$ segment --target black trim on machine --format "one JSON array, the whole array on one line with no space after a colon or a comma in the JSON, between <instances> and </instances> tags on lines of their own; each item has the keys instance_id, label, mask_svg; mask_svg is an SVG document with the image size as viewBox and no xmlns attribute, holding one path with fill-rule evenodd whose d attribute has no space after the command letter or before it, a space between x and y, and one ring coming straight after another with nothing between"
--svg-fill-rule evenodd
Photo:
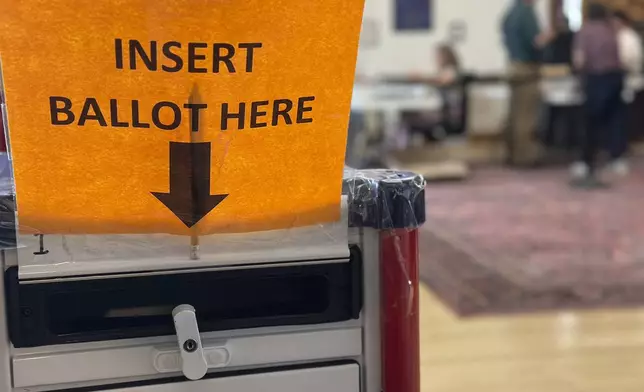
<instances>
[{"instance_id":1,"label":"black trim on machine","mask_svg":"<svg viewBox=\"0 0 644 392\"><path fill-rule=\"evenodd\" d=\"M48 345L172 335L174 330L171 312L174 307L181 304L190 304L196 308L200 330L204 332L261 327L329 323L359 318L362 307L362 256L359 247L352 247L349 262L304 264L288 266L269 266L261 268L205 271L190 273L122 277L118 278L44 282L36 284L20 284L18 277L18 267L11 267L5 271L5 280L10 338L15 347L32 347Z\"/></svg>"}]
</instances>

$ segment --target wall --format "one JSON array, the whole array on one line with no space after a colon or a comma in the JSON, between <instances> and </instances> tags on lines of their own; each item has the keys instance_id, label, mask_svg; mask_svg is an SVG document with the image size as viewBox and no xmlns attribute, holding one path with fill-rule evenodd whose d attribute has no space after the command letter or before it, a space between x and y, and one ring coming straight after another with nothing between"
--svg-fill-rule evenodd
<instances>
[{"instance_id":1,"label":"wall","mask_svg":"<svg viewBox=\"0 0 644 392\"><path fill-rule=\"evenodd\" d=\"M379 44L376 48L360 48L357 70L359 74L371 76L392 75L431 74L434 68L433 48L447 38L449 26L454 21L463 21L467 26L467 39L456 47L465 69L476 72L487 73L502 72L505 67L505 58L500 31L500 23L504 13L513 0L433 0L434 26L430 32L395 32L393 26L393 0L366 0L364 16L366 21L373 20L378 27ZM547 15L547 1L541 1L538 7L540 15Z\"/></svg>"},{"instance_id":2,"label":"wall","mask_svg":"<svg viewBox=\"0 0 644 392\"><path fill-rule=\"evenodd\" d=\"M563 4L564 12L569 19L571 28L576 31L580 28L583 20L583 0L564 0Z\"/></svg>"}]
</instances>

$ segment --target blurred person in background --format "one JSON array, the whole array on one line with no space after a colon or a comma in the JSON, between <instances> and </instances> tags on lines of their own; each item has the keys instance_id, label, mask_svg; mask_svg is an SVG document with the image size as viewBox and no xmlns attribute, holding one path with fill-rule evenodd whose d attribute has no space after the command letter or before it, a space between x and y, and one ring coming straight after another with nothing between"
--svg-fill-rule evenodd
<instances>
[{"instance_id":1,"label":"blurred person in background","mask_svg":"<svg viewBox=\"0 0 644 392\"><path fill-rule=\"evenodd\" d=\"M540 156L540 147L535 137L538 127L541 100L539 86L541 52L554 38L554 32L543 32L539 25L534 5L539 0L513 0L513 3L503 19L502 28L506 50L509 58L510 64L509 74L511 90L511 97L510 128L513 133L512 151L514 158L513 164L524 166L531 166L537 163Z\"/></svg>"},{"instance_id":2,"label":"blurred person in background","mask_svg":"<svg viewBox=\"0 0 644 392\"><path fill-rule=\"evenodd\" d=\"M622 66L626 74L625 84L623 92L623 99L626 104L633 103L636 93L642 89L643 47L643 43L641 37L633 27L633 23L626 13L618 11L613 14L613 25L617 32L617 37L620 57ZM615 129L608 137L611 162L608 168L618 176L623 176L627 175L629 171L629 166L625 158L628 148L628 144L629 134L627 124L627 112L624 107L620 115L621 117L620 126Z\"/></svg>"},{"instance_id":3,"label":"blurred person in background","mask_svg":"<svg viewBox=\"0 0 644 392\"><path fill-rule=\"evenodd\" d=\"M640 75L642 71L643 61L643 42L638 32L634 29L632 20L622 11L618 11L614 13L612 20L614 27L617 32L618 43L619 47L621 61L627 73Z\"/></svg>"},{"instance_id":4,"label":"blurred person in background","mask_svg":"<svg viewBox=\"0 0 644 392\"><path fill-rule=\"evenodd\" d=\"M436 48L437 70L437 74L433 79L433 83L440 87L448 87L458 82L460 73L460 61L453 48L447 44L441 44Z\"/></svg>"},{"instance_id":5,"label":"blurred person in background","mask_svg":"<svg viewBox=\"0 0 644 392\"><path fill-rule=\"evenodd\" d=\"M588 9L588 17L575 39L573 55L575 66L581 73L584 92L586 97L585 110L586 123L585 138L581 156L582 161L574 164L572 170L572 185L587 188L594 188L604 186L596 177L596 160L603 134L602 132L613 134L624 132L620 124L624 105L622 98L622 93L625 75L621 61L617 33L612 23L608 10L600 4L592 3Z\"/></svg>"},{"instance_id":6,"label":"blurred person in background","mask_svg":"<svg viewBox=\"0 0 644 392\"><path fill-rule=\"evenodd\" d=\"M439 128L438 132L444 134L439 136L445 137L454 133L459 126L461 115L461 102L463 99L463 93L460 85L462 77L462 72L459 59L453 48L447 44L442 44L437 47L436 51L437 63L437 74L435 78L434 83L439 89L443 104Z\"/></svg>"},{"instance_id":7,"label":"blurred person in background","mask_svg":"<svg viewBox=\"0 0 644 392\"><path fill-rule=\"evenodd\" d=\"M441 112L426 112L404 113L403 120L411 133L411 144L417 146L429 141L441 140L453 133L453 129L457 128L460 117L460 102L463 98L459 84L461 80L461 72L460 61L454 49L449 44L441 44L436 47L435 53L436 65L435 76L427 78L418 78L419 82L430 84L439 90L443 106Z\"/></svg>"},{"instance_id":8,"label":"blurred person in background","mask_svg":"<svg viewBox=\"0 0 644 392\"><path fill-rule=\"evenodd\" d=\"M575 34L570 28L569 20L565 16L561 15L557 17L556 24L556 34L552 40L544 50L543 63L557 65L567 65L572 66L572 55L574 38Z\"/></svg>"},{"instance_id":9,"label":"blurred person in background","mask_svg":"<svg viewBox=\"0 0 644 392\"><path fill-rule=\"evenodd\" d=\"M543 51L541 74L543 78L541 85L542 98L543 102L542 106L540 130L541 140L545 146L559 148L563 147L568 151L572 151L579 142L581 130L581 113L579 113L578 107L573 100L578 95L576 80L571 75L573 68L572 54L575 33L571 31L568 19L563 14L556 17L555 30L557 35Z\"/></svg>"}]
</instances>

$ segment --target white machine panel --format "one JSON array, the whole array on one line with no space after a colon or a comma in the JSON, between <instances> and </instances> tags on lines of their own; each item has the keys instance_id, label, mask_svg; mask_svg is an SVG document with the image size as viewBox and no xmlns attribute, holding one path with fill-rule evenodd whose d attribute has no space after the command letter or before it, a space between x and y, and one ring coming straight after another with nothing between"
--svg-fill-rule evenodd
<instances>
[{"instance_id":1,"label":"white machine panel","mask_svg":"<svg viewBox=\"0 0 644 392\"><path fill-rule=\"evenodd\" d=\"M33 353L26 353L15 355L12 362L15 387L25 388L41 386L56 386L66 384L93 383L103 380L113 380L139 378L163 375L172 376L181 374L179 347L175 344L120 346L122 347L82 348L89 345L76 345L72 351L48 351L34 348ZM261 366L332 360L359 357L362 352L362 336L360 328L349 328L318 331L239 337L227 339L201 340L207 355L209 369L232 370ZM221 354L216 358L211 356Z\"/></svg>"},{"instance_id":2,"label":"white machine panel","mask_svg":"<svg viewBox=\"0 0 644 392\"><path fill-rule=\"evenodd\" d=\"M355 392L360 390L359 369L358 365L347 365L257 374L212 379L200 381L193 381L119 389L110 389L114 392L254 392L276 391L283 392Z\"/></svg>"},{"instance_id":3,"label":"white machine panel","mask_svg":"<svg viewBox=\"0 0 644 392\"><path fill-rule=\"evenodd\" d=\"M248 265L276 262L287 262L325 258L346 258L348 254L347 243L348 232L346 220L309 227L244 234L225 234L200 237L199 259L189 259L190 247L190 238L160 234L154 235L45 235L43 239L43 252L39 252L40 236L28 235L20 236L18 251L6 251L7 263L20 265L20 279L37 279L84 275L97 275L117 273L212 267Z\"/></svg>"}]
</instances>

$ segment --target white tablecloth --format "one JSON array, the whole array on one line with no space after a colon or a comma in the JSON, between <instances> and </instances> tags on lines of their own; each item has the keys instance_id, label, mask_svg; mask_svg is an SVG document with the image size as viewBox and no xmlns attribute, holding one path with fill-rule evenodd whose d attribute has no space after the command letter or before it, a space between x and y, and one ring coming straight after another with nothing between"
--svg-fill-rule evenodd
<instances>
[{"instance_id":1,"label":"white tablecloth","mask_svg":"<svg viewBox=\"0 0 644 392\"><path fill-rule=\"evenodd\" d=\"M354 87L351 106L352 110L357 111L372 111L399 112L405 110L440 110L442 107L442 99L437 89L433 87L423 84L383 83L357 83Z\"/></svg>"},{"instance_id":2,"label":"white tablecloth","mask_svg":"<svg viewBox=\"0 0 644 392\"><path fill-rule=\"evenodd\" d=\"M354 87L351 106L351 110L355 112L365 112L375 119L367 123L376 124L382 122L386 144L395 146L399 148L406 143L398 139L401 122L401 113L405 111L437 111L443 108L443 100L437 88L420 83L357 83ZM376 116L371 116L375 113L383 114L382 120Z\"/></svg>"},{"instance_id":3,"label":"white tablecloth","mask_svg":"<svg viewBox=\"0 0 644 392\"><path fill-rule=\"evenodd\" d=\"M581 88L581 84L578 78L574 76L567 76L569 77L544 78L541 82L541 91L544 102L550 105L557 106L577 106L583 104L584 98Z\"/></svg>"},{"instance_id":4,"label":"white tablecloth","mask_svg":"<svg viewBox=\"0 0 644 392\"><path fill-rule=\"evenodd\" d=\"M544 102L554 106L577 106L583 104L585 98L583 93L580 79L576 76L571 76L551 78L544 78L541 82L541 90ZM628 103L632 102L635 93L644 90L644 75L631 75L626 78L623 96L624 100Z\"/></svg>"}]
</instances>

